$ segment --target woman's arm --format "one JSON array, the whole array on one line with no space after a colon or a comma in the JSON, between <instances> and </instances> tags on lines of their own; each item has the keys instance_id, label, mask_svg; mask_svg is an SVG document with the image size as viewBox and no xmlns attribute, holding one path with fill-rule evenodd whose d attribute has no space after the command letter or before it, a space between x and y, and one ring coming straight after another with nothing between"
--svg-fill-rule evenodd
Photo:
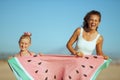
<instances>
[{"instance_id":1,"label":"woman's arm","mask_svg":"<svg viewBox=\"0 0 120 80\"><path fill-rule=\"evenodd\" d=\"M80 28L77 28L74 32L73 34L67 43L66 47L67 47L70 52L75 55L78 53L76 51L73 47L73 45L77 40L80 33Z\"/></svg>"},{"instance_id":2,"label":"woman's arm","mask_svg":"<svg viewBox=\"0 0 120 80\"><path fill-rule=\"evenodd\" d=\"M104 57L104 59L108 59L109 57L105 55L104 54L102 50L103 40L103 36L100 36L97 42L96 47L96 54Z\"/></svg>"}]
</instances>

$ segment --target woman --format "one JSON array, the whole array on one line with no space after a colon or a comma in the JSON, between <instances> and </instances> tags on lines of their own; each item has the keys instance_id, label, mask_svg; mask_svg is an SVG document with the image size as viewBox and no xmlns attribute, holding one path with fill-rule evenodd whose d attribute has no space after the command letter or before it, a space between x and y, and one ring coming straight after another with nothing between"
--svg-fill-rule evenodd
<instances>
[{"instance_id":1,"label":"woman","mask_svg":"<svg viewBox=\"0 0 120 80\"><path fill-rule=\"evenodd\" d=\"M103 51L102 50L103 40L103 36L99 34L99 32L97 30L101 20L101 16L100 12L93 10L89 12L88 12L84 18L83 27L79 28L77 28L68 42L67 45L68 50L74 55L82 57L82 56L87 55L91 55L93 52L95 48L96 50L96 54L104 57L104 59L108 59L108 56L104 55ZM73 45L76 41L77 42L76 45L75 49L74 50Z\"/></svg>"}]
</instances>

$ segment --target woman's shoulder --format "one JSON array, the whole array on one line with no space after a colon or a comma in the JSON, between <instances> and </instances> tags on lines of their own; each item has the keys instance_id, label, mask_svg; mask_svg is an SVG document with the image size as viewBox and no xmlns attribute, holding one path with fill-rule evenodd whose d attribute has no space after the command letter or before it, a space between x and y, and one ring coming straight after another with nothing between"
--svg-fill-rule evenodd
<instances>
[{"instance_id":1,"label":"woman's shoulder","mask_svg":"<svg viewBox=\"0 0 120 80\"><path fill-rule=\"evenodd\" d=\"M78 27L77 29L76 27L75 33L77 33L79 35L82 29L82 27Z\"/></svg>"},{"instance_id":2,"label":"woman's shoulder","mask_svg":"<svg viewBox=\"0 0 120 80\"><path fill-rule=\"evenodd\" d=\"M81 27L79 27L75 29L78 31L81 30Z\"/></svg>"},{"instance_id":3,"label":"woman's shoulder","mask_svg":"<svg viewBox=\"0 0 120 80\"><path fill-rule=\"evenodd\" d=\"M99 34L99 39L98 37L97 43L99 43L103 42L104 39L102 35Z\"/></svg>"},{"instance_id":4,"label":"woman's shoulder","mask_svg":"<svg viewBox=\"0 0 120 80\"><path fill-rule=\"evenodd\" d=\"M103 37L100 33L99 36L99 40L103 40Z\"/></svg>"}]
</instances>

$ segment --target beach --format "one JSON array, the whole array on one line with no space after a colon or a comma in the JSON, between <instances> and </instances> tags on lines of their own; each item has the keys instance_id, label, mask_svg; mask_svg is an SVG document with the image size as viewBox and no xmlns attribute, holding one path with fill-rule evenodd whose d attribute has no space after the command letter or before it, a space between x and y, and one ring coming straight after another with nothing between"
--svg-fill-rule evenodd
<instances>
[{"instance_id":1,"label":"beach","mask_svg":"<svg viewBox=\"0 0 120 80\"><path fill-rule=\"evenodd\" d=\"M109 64L111 65L107 68L101 71L96 80L120 80L120 64ZM14 75L8 65L6 61L2 61L1 59L0 64L0 80L16 80Z\"/></svg>"}]
</instances>

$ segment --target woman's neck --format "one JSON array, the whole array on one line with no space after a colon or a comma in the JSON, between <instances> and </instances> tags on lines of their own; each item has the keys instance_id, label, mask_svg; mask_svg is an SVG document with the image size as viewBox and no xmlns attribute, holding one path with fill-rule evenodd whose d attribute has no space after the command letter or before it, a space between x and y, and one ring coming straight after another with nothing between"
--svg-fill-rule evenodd
<instances>
[{"instance_id":1,"label":"woman's neck","mask_svg":"<svg viewBox=\"0 0 120 80\"><path fill-rule=\"evenodd\" d=\"M97 32L96 30L92 30L88 28L84 28L85 32L92 34L93 34Z\"/></svg>"}]
</instances>

